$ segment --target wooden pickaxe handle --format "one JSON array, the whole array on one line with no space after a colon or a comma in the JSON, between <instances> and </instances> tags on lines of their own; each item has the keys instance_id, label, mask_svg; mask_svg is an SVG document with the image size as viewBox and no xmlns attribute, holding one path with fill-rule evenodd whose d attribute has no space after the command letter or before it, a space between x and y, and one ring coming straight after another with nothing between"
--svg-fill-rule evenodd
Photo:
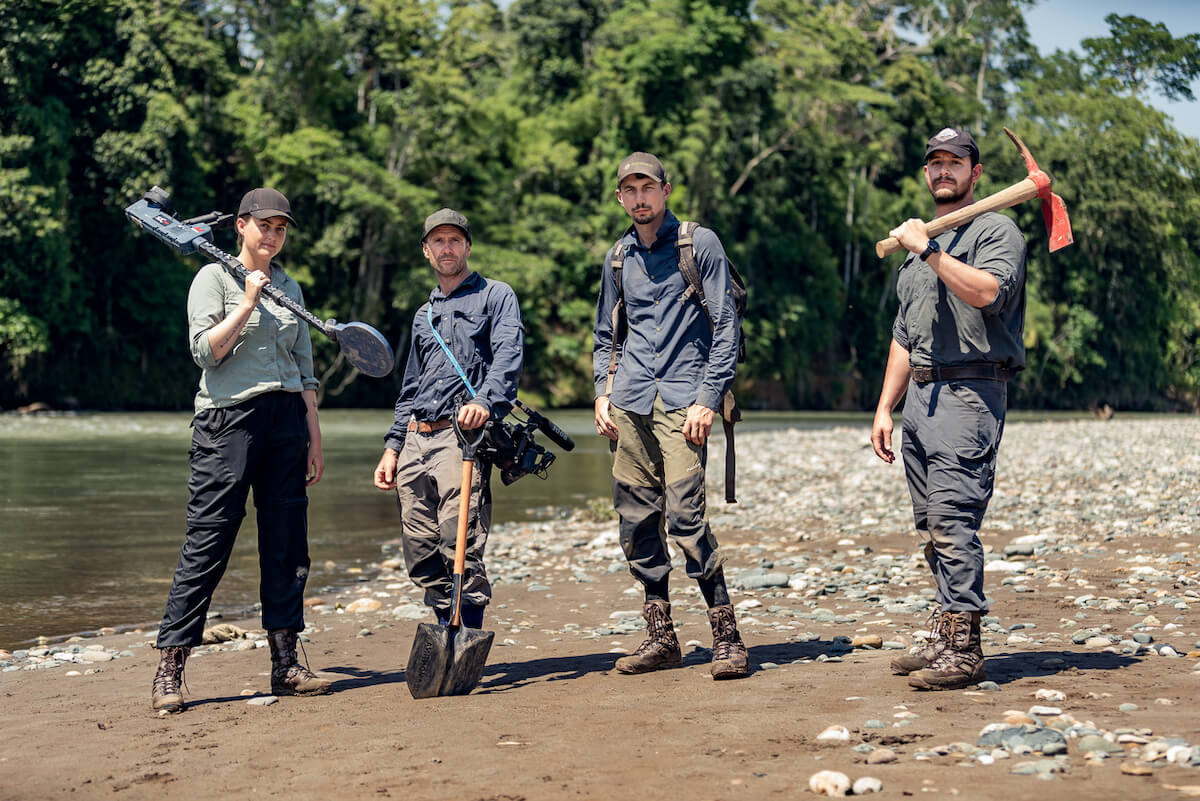
<instances>
[{"instance_id":1,"label":"wooden pickaxe handle","mask_svg":"<svg viewBox=\"0 0 1200 801\"><path fill-rule=\"evenodd\" d=\"M928 234L931 238L961 225L985 213L1009 208L1039 196L1040 189L1033 179L1027 177L1019 182L988 197L928 222ZM878 257L882 258L903 248L896 238L889 237L876 243L875 249Z\"/></svg>"}]
</instances>

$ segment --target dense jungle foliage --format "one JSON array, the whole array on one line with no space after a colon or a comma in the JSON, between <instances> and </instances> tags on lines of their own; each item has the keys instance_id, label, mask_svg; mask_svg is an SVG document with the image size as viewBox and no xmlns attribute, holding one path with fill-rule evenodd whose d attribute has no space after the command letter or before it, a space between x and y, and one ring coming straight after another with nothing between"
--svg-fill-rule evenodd
<instances>
[{"instance_id":1,"label":"dense jungle foliage","mask_svg":"<svg viewBox=\"0 0 1200 801\"><path fill-rule=\"evenodd\" d=\"M898 256L876 260L872 245L900 220L933 212L919 173L925 139L947 124L967 125L980 143L985 171L977 198L1020 180L1025 170L1000 126L1019 132L1068 204L1077 244L1050 256L1038 203L1012 211L1030 240L1027 331L1029 368L1011 389L1015 407L1196 408L1200 387L1200 146L1145 101L1151 91L1187 100L1200 67L1200 35L1175 37L1158 22L1112 15L1109 37L1085 40L1081 53L1039 54L1030 44L1023 16L1031 0L512 0L348 0L0 0L0 409L36 401L88 408L189 408L198 373L187 352L184 301L199 257L181 258L125 221L122 210L155 183L169 189L182 216L235 208L243 191L265 183L286 192L303 226L291 232L282 259L319 316L370 321L405 353L413 313L435 283L417 242L424 215L445 204L467 213L475 231L471 267L513 284L522 302L528 346L523 389L536 402L559 406L591 403L591 324L603 253L628 222L612 195L618 159L634 148L658 153L671 173L674 212L716 228L749 284L748 359L738 377L746 407L873 409L889 344ZM379 381L354 374L328 342L314 335L325 406L388 406L397 394L399 373ZM221 232L217 244L234 250L232 233Z\"/></svg>"}]
</instances>

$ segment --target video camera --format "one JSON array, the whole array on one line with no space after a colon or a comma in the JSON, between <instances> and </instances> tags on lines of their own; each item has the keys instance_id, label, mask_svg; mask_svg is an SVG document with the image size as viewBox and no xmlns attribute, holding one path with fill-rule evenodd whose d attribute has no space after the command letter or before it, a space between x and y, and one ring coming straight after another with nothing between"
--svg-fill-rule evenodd
<instances>
[{"instance_id":1,"label":"video camera","mask_svg":"<svg viewBox=\"0 0 1200 801\"><path fill-rule=\"evenodd\" d=\"M499 467L502 484L508 486L524 476L531 474L545 480L549 469L556 459L556 455L535 442L534 431L540 431L566 451L571 451L575 445L572 439L557 425L517 399L513 409L520 409L526 416L525 420L516 419L516 424L501 420L488 420L475 451L479 458Z\"/></svg>"}]
</instances>

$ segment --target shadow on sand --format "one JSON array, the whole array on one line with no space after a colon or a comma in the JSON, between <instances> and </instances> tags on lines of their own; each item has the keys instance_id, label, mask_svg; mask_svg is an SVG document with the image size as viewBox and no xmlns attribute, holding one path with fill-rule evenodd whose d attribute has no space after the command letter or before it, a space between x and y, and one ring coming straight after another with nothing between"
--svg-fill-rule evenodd
<instances>
[{"instance_id":1,"label":"shadow on sand","mask_svg":"<svg viewBox=\"0 0 1200 801\"><path fill-rule=\"evenodd\" d=\"M1008 653L985 653L985 665L989 679L999 684L1004 684L1028 677L1052 676L1067 671L1085 671L1116 670L1129 667L1142 661L1139 657L1106 652L1037 651Z\"/></svg>"}]
</instances>

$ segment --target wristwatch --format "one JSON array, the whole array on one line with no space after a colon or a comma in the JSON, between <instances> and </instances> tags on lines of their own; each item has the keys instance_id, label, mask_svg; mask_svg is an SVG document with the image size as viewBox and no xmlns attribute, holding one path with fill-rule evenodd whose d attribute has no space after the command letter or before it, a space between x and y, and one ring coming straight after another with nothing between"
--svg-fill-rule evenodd
<instances>
[{"instance_id":1,"label":"wristwatch","mask_svg":"<svg viewBox=\"0 0 1200 801\"><path fill-rule=\"evenodd\" d=\"M923 252L921 253L920 257L923 261L928 259L932 254L941 250L939 243L935 240L931 238Z\"/></svg>"}]
</instances>

